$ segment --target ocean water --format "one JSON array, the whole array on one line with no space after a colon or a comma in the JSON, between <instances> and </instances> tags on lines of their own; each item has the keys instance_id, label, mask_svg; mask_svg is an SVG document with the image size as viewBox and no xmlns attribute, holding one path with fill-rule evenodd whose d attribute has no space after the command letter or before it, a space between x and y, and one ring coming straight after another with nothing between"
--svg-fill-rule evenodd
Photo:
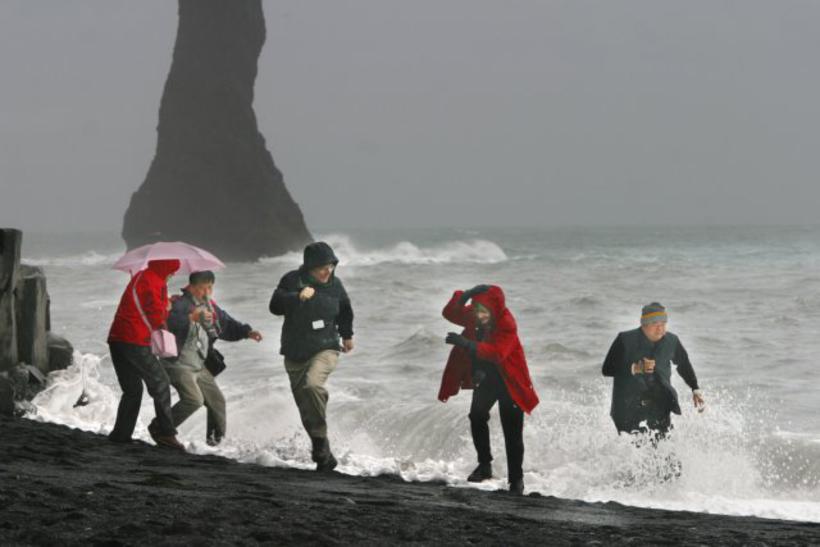
<instances>
[{"instance_id":1,"label":"ocean water","mask_svg":"<svg viewBox=\"0 0 820 547\"><path fill-rule=\"evenodd\" d=\"M442 339L452 327L439 315L452 290L486 282L500 284L516 317L541 405L525 420L525 482L527 491L590 501L618 501L629 505L820 522L820 421L818 417L820 294L820 227L748 228L491 229L354 232L317 234L333 245L342 261L337 271L353 299L357 349L342 359L330 382L329 422L331 442L343 473L362 475L396 473L409 480L442 479L456 487L505 488L504 442L496 410L490 423L498 479L475 487L464 480L476 463L467 420L471 392L463 392L443 405L435 399L448 349ZM298 254L230 265L218 275L215 297L225 310L264 333L264 342L219 343L229 367L219 380L228 404L228 439L217 449L204 445L204 410L180 427L180 438L192 452L216 454L264 465L310 468L309 442L300 425L278 348L281 319L268 314L268 300L280 276L300 263ZM107 352L106 333L128 275L109 269L124 247L114 234L25 234L23 260L44 266L48 277L54 330L73 341L78 365L52 375L48 389L36 397L36 418L107 434L113 424L119 392ZM678 334L688 350L707 400L705 413L694 412L685 383L675 374L672 379L682 398L683 416L673 416L674 432L656 451L617 435L608 415L612 382L599 373L603 357L617 332L636 327L641 305L655 299L670 309L670 330ZM146 394L136 435L147 440L146 426L154 411ZM671 459L683 464L678 479L663 480ZM85 385L92 402L87 407L71 408ZM173 291L182 286L184 279L173 279Z\"/></svg>"}]
</instances>

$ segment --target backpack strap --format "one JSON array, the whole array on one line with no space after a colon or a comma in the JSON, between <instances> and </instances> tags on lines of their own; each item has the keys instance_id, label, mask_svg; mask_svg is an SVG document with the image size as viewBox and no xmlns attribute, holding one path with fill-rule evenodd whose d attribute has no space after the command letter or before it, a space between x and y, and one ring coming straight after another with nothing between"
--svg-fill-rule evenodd
<instances>
[{"instance_id":1,"label":"backpack strap","mask_svg":"<svg viewBox=\"0 0 820 547\"><path fill-rule=\"evenodd\" d=\"M132 285L132 294L135 305L150 332L154 330L151 326L143 310L138 297L136 290L136 286L139 280L142 275L142 272L140 272Z\"/></svg>"}]
</instances>

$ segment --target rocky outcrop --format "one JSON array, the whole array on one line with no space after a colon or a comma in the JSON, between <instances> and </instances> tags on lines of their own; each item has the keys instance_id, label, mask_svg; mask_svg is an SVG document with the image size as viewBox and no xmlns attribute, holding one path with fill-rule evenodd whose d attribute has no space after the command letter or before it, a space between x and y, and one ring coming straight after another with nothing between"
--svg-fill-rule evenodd
<instances>
[{"instance_id":1,"label":"rocky outcrop","mask_svg":"<svg viewBox=\"0 0 820 547\"><path fill-rule=\"evenodd\" d=\"M71 366L73 349L68 341L49 332L50 326L49 296L47 290L45 275L41 268L20 264L20 254L22 234L18 229L0 229L0 414L9 415L25 401L31 399L45 384L45 377L49 372Z\"/></svg>"},{"instance_id":2,"label":"rocky outcrop","mask_svg":"<svg viewBox=\"0 0 820 547\"><path fill-rule=\"evenodd\" d=\"M48 361L48 368L50 371L57 370L61 370L69 367L73 362L73 355L74 349L71 343L67 340L49 331L47 335Z\"/></svg>"},{"instance_id":3,"label":"rocky outcrop","mask_svg":"<svg viewBox=\"0 0 820 547\"><path fill-rule=\"evenodd\" d=\"M0 229L0 373L15 366L18 362L17 337L17 324L16 320L14 290L16 286L22 239L22 234L19 230L9 229Z\"/></svg>"},{"instance_id":4,"label":"rocky outcrop","mask_svg":"<svg viewBox=\"0 0 820 547\"><path fill-rule=\"evenodd\" d=\"M49 364L47 338L47 317L49 313L49 306L45 275L41 268L20 264L16 292L16 312L18 360L34 366L42 372L47 374Z\"/></svg>"},{"instance_id":5,"label":"rocky outcrop","mask_svg":"<svg viewBox=\"0 0 820 547\"><path fill-rule=\"evenodd\" d=\"M124 219L123 236L129 249L149 242L181 240L208 249L224 260L249 260L301 249L311 238L299 207L292 199L259 131L252 105L258 58L265 40L265 24L260 0L180 0L178 30L172 63L159 110L158 142L156 154L143 184L133 195Z\"/></svg>"}]
</instances>

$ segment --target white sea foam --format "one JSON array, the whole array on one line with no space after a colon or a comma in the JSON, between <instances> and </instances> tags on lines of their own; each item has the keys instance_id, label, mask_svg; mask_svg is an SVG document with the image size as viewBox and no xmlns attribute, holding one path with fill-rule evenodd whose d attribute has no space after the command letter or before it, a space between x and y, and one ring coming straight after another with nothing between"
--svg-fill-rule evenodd
<instances>
[{"instance_id":1,"label":"white sea foam","mask_svg":"<svg viewBox=\"0 0 820 547\"><path fill-rule=\"evenodd\" d=\"M23 257L22 262L32 265L37 266L75 267L94 266L111 266L122 256L122 252L111 254L102 254L95 251L89 251L81 254L59 257Z\"/></svg>"},{"instance_id":2,"label":"white sea foam","mask_svg":"<svg viewBox=\"0 0 820 547\"><path fill-rule=\"evenodd\" d=\"M49 375L47 388L39 393L32 402L38 411L31 418L60 423L73 427L99 433L108 433L112 425L119 399L119 393L101 381L100 376L102 358L92 354L84 354L74 351L74 364L67 369L53 372ZM73 407L82 393L87 395L92 404L85 406Z\"/></svg>"},{"instance_id":3,"label":"white sea foam","mask_svg":"<svg viewBox=\"0 0 820 547\"><path fill-rule=\"evenodd\" d=\"M637 506L820 522L820 500L817 477L801 491L765 485L776 480L759 460L758 446L750 438L743 403L725 394L716 394L710 408L712 416L691 414L679 419L672 437L656 448L635 445L630 438L615 435L605 414L606 389L578 393L552 392L526 423L525 479L528 491L586 501L614 501ZM452 486L475 487L464 480L474 464L465 411L466 398L452 405L383 407L382 401L364 400L332 387L334 426L331 439L340 462L339 472L362 476L396 474L407 480L441 480ZM209 447L201 440L203 416L194 416L179 435L191 452L226 456L242 462L303 469L312 468L307 438L301 431L287 390L266 390L266 394L242 398L228 397L230 424L238 420L246 422L218 448ZM35 398L36 418L104 434L108 432L115 418L119 391L102 381L99 356L76 354L77 365L49 376L49 387ZM497 455L495 466L498 479L479 485L483 489L505 488L503 439L494 423L492 438ZM135 437L148 441L145 421L154 415L151 400L146 395ZM270 405L282 409L273 414L284 420L271 428L252 423L253 419L269 421ZM91 401L87 407L72 407L83 388L83 368L85 372L85 390ZM671 462L681 463L680 477L668 479L674 472Z\"/></svg>"},{"instance_id":4,"label":"white sea foam","mask_svg":"<svg viewBox=\"0 0 820 547\"><path fill-rule=\"evenodd\" d=\"M350 236L327 236L345 265L344 278L356 312L357 351L342 358L330 381L330 435L342 472L360 475L395 473L409 480L442 480L457 487L474 487L464 482L475 461L468 420L470 391L441 404L435 399L448 349L442 338L452 328L439 313L452 290L491 279L503 285L521 333L533 378L542 403L525 422L525 480L528 491L591 501L617 501L631 505L820 522L820 430L816 422L817 341L806 333L809 326L820 322L820 306L811 306L820 290L820 277L807 277L805 263L820 263L820 232L797 247L776 234L757 244L773 252L746 254L733 251L751 244L744 230L719 243L711 232L680 247L678 233L654 235L645 245L634 243L642 234L602 233L596 238L486 232L451 234L383 245L363 245ZM281 320L268 314L267 303L280 270L301 263L301 255L294 254L253 264L230 264L219 279L217 299L233 316L263 331L264 342L220 343L229 365L219 381L228 400L228 438L216 449L204 445L204 412L198 412L180 427L180 437L190 450L268 465L310 468L309 441L302 429L277 347ZM657 451L640 448L616 434L608 415L611 381L600 375L600 364L616 332L635 327L641 305L655 298L671 308L671 328L686 345L709 405L703 414L694 413L686 384L673 375L685 415L673 417L675 432ZM72 408L83 386L79 365L53 375L49 389L35 398L39 418L105 434L113 424L120 391L104 348L107 328L126 279L91 259L87 265L80 254L71 267L49 270L53 325L83 353L76 360L86 368L91 405ZM494 411L491 426L497 478L480 488L504 488L505 466L502 434ZM153 415L152 401L146 394L135 436L150 442L145 427ZM664 481L672 456L682 464L680 478ZM780 248L776 262L765 258ZM508 259L531 254L532 260Z\"/></svg>"},{"instance_id":5,"label":"white sea foam","mask_svg":"<svg viewBox=\"0 0 820 547\"><path fill-rule=\"evenodd\" d=\"M443 244L426 247L422 247L410 242L404 241L383 249L363 250L356 246L349 236L332 234L319 238L330 244L346 266L371 266L388 263L425 265L458 263L473 264L494 264L507 261L508 257L501 247L490 241L478 239L461 241L454 241ZM264 258L259 261L264 264L276 264L280 263L298 265L302 260L302 253L289 253L281 256Z\"/></svg>"}]
</instances>

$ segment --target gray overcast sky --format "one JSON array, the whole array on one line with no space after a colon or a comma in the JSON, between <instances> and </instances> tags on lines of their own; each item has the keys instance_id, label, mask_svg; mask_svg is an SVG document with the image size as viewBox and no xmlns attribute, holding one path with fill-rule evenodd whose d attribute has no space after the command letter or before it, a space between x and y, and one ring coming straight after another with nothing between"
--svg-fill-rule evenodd
<instances>
[{"instance_id":1,"label":"gray overcast sky","mask_svg":"<svg viewBox=\"0 0 820 547\"><path fill-rule=\"evenodd\" d=\"M255 106L262 132L288 186L313 228L397 226L757 223L817 223L820 108L819 34L820 1L695 1L358 0L264 1L269 36L260 61ZM177 22L176 2L165 0L116 1L112 0L0 0L0 224L31 230L119 229L130 195L141 184L153 156L159 100L170 63Z\"/></svg>"}]
</instances>

